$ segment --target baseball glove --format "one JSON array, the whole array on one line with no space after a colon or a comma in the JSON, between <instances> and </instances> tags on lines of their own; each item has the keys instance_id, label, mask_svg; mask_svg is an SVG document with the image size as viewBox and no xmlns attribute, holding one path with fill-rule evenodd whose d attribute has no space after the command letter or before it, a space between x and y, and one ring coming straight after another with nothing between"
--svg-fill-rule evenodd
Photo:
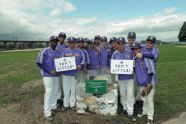
<instances>
[{"instance_id":1,"label":"baseball glove","mask_svg":"<svg viewBox=\"0 0 186 124\"><path fill-rule=\"evenodd\" d=\"M148 95L151 91L153 87L152 85L148 85L146 86L145 86L143 90L141 95L143 96L141 97L144 97Z\"/></svg>"}]
</instances>

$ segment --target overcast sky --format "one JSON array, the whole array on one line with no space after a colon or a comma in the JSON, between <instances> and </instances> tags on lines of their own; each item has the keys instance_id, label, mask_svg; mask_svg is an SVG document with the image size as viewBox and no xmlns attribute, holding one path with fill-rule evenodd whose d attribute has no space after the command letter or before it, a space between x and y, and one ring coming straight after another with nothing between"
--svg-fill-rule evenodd
<instances>
[{"instance_id":1,"label":"overcast sky","mask_svg":"<svg viewBox=\"0 0 186 124\"><path fill-rule=\"evenodd\" d=\"M136 32L137 36L137 40L141 40L145 39L149 35L153 35L157 37L157 39L165 41L178 41L177 37L180 29L184 21L186 21L186 0L0 0L0 40L4 39L9 40L15 39L20 40L47 40L52 35L58 35L59 32L65 32L69 38L69 36L80 37L85 37L92 38L98 34L102 36L104 35L109 38L113 36L117 37L122 36L126 37L128 32L131 31Z\"/></svg>"}]
</instances>

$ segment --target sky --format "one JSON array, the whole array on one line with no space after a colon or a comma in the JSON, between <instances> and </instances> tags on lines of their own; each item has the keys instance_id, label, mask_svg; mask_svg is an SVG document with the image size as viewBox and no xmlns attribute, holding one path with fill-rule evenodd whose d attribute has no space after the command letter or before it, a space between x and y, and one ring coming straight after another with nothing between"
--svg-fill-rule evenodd
<instances>
[{"instance_id":1,"label":"sky","mask_svg":"<svg viewBox=\"0 0 186 124\"><path fill-rule=\"evenodd\" d=\"M127 37L128 32L136 32L137 37L137 41L144 40L149 35L155 36L158 40L167 41L178 41L178 34L181 27L186 19L186 0L0 0L0 40L48 40L51 35L58 35L59 32L65 32L67 36L94 38L95 35L106 36L109 38L114 36L117 37Z\"/></svg>"}]
</instances>

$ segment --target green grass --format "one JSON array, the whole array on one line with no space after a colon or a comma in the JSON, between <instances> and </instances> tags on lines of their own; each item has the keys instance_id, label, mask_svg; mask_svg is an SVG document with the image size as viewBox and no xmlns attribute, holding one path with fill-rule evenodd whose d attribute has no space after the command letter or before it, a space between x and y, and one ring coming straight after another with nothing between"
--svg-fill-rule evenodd
<instances>
[{"instance_id":1,"label":"green grass","mask_svg":"<svg viewBox=\"0 0 186 124\"><path fill-rule=\"evenodd\" d=\"M157 65L157 75L158 83L156 87L155 98L155 119L159 120L170 117L179 112L186 111L186 48L180 48L172 46L159 46L160 54ZM17 89L26 82L32 80L41 78L38 68L35 63L36 58L39 51L33 51L35 52L28 51L30 52L16 52L4 53L0 52L0 90L3 90L4 92L0 94L0 104L4 104L13 102L15 100L26 100L32 98L28 95L24 96L17 96L16 98L16 93L15 89ZM124 121L123 117L117 116L112 119ZM37 88L37 93L41 93L42 88L39 88L39 91ZM8 89L6 90L3 89Z\"/></svg>"},{"instance_id":2,"label":"green grass","mask_svg":"<svg viewBox=\"0 0 186 124\"><path fill-rule=\"evenodd\" d=\"M19 86L26 82L30 80L37 79L41 78L40 77L39 70L36 65L36 63L35 63L38 52L39 51L30 51L28 52L12 52L0 53L0 64L1 68L0 75L0 84L6 84L19 85Z\"/></svg>"},{"instance_id":3,"label":"green grass","mask_svg":"<svg viewBox=\"0 0 186 124\"><path fill-rule=\"evenodd\" d=\"M1 66L0 73L0 91L1 89L0 96L0 105L9 103L17 101L24 100L30 97L27 95L18 95L19 89L24 83L30 81L30 80L39 79L41 78L39 71L39 68L37 67L35 62L36 60L37 55L39 51L30 51L28 52L1 52L0 55L0 68Z\"/></svg>"},{"instance_id":4,"label":"green grass","mask_svg":"<svg viewBox=\"0 0 186 124\"><path fill-rule=\"evenodd\" d=\"M186 48L180 48L172 46L161 46L160 48L159 46L160 54L159 59L157 65L157 73L158 83L156 88L155 99L155 113L157 117L157 118L168 117L172 116L176 113L183 111L186 111L186 53Z\"/></svg>"}]
</instances>

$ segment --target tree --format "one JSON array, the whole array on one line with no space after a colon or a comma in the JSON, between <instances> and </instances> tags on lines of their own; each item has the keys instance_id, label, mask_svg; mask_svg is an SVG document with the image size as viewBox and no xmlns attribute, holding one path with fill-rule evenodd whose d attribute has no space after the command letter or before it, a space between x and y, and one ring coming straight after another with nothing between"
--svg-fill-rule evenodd
<instances>
[{"instance_id":1,"label":"tree","mask_svg":"<svg viewBox=\"0 0 186 124\"><path fill-rule=\"evenodd\" d=\"M182 26L178 35L178 38L180 42L186 42L186 21L185 21Z\"/></svg>"}]
</instances>

